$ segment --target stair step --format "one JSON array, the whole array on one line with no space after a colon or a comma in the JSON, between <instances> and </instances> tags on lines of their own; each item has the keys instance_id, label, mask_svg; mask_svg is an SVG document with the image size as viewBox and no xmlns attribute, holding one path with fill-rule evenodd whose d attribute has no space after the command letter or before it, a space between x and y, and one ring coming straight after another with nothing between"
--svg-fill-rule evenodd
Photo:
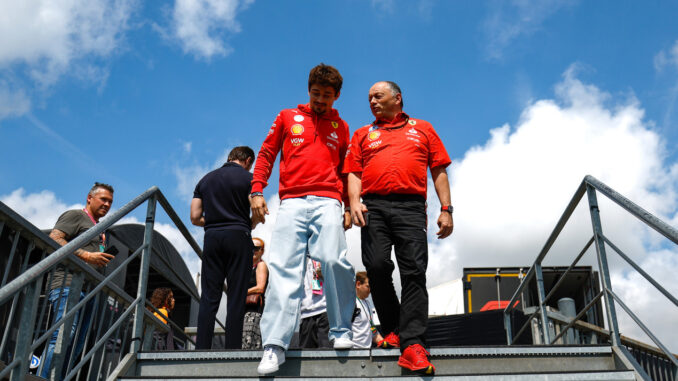
<instances>
[{"instance_id":1,"label":"stair step","mask_svg":"<svg viewBox=\"0 0 678 381\"><path fill-rule=\"evenodd\" d=\"M419 381L423 379L428 379L462 381L500 380L507 381L574 381L578 380L585 381L591 380L606 381L626 381L637 380L633 371L601 371L599 372L573 372L518 374L494 374L472 375L453 375L429 377L411 376L358 377L326 377L322 379L325 381L348 381L369 380L373 379L377 380L392 379L394 378L400 381ZM163 377L126 377L117 379L122 381L129 380L159 381L163 380L184 381L200 379L205 380L227 380L231 381L236 380L271 379L278 378L293 381L306 381L317 380L318 377L244 377L233 378L213 377L195 377L186 378L165 376Z\"/></svg>"},{"instance_id":2,"label":"stair step","mask_svg":"<svg viewBox=\"0 0 678 381\"><path fill-rule=\"evenodd\" d=\"M436 379L442 376L459 377L503 377L514 375L520 379L540 380L548 373L550 379L575 379L589 380L629 379L626 374L617 371L610 346L567 346L557 347L529 346L523 347L514 346L510 347L468 347L432 348L430 360L436 367ZM297 379L313 378L338 379L345 380L355 378L406 377L415 375L397 366L397 361L400 354L399 349L376 349L339 351L331 350L294 350L286 352L286 361L275 376ZM165 378L184 379L193 378L259 378L256 369L263 351L184 351L180 352L147 352L137 354L134 374L144 379ZM577 375L589 378L557 378L564 374ZM450 378L456 380L482 378Z\"/></svg>"}]
</instances>

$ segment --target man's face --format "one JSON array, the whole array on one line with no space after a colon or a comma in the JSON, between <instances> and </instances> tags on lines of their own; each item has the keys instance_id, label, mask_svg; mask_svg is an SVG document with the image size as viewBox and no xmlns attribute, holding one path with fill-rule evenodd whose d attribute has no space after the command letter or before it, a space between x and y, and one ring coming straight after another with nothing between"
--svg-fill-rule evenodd
<instances>
[{"instance_id":1,"label":"man's face","mask_svg":"<svg viewBox=\"0 0 678 381\"><path fill-rule=\"evenodd\" d=\"M109 191L100 187L97 192L93 196L88 193L87 200L87 205L95 220L97 221L108 213L113 201L113 194Z\"/></svg>"},{"instance_id":2,"label":"man's face","mask_svg":"<svg viewBox=\"0 0 678 381\"><path fill-rule=\"evenodd\" d=\"M371 87L369 93L369 101L371 110L374 116L379 119L392 120L401 110L401 102L402 98L401 94L397 94L394 96L388 84L382 82L378 82Z\"/></svg>"},{"instance_id":3,"label":"man's face","mask_svg":"<svg viewBox=\"0 0 678 381\"><path fill-rule=\"evenodd\" d=\"M317 114L323 114L331 110L334 102L338 99L339 95L332 86L322 86L318 84L312 84L309 90L310 102L311 109Z\"/></svg>"},{"instance_id":4,"label":"man's face","mask_svg":"<svg viewBox=\"0 0 678 381\"><path fill-rule=\"evenodd\" d=\"M366 299L370 294L370 292L369 279L366 279L364 283L362 283L358 281L356 283L356 294L358 298L362 299Z\"/></svg>"}]
</instances>

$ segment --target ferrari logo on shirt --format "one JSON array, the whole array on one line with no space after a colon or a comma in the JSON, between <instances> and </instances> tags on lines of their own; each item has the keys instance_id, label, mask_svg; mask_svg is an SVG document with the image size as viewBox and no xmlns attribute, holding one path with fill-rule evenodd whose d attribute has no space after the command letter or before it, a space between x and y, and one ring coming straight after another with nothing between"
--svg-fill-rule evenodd
<instances>
[{"instance_id":1,"label":"ferrari logo on shirt","mask_svg":"<svg viewBox=\"0 0 678 381\"><path fill-rule=\"evenodd\" d=\"M414 120L409 120L408 123L413 126L417 124L418 123Z\"/></svg>"},{"instance_id":2,"label":"ferrari logo on shirt","mask_svg":"<svg viewBox=\"0 0 678 381\"><path fill-rule=\"evenodd\" d=\"M336 127L337 129L339 125L338 122L334 121L331 122L332 127L336 129Z\"/></svg>"},{"instance_id":3,"label":"ferrari logo on shirt","mask_svg":"<svg viewBox=\"0 0 678 381\"><path fill-rule=\"evenodd\" d=\"M368 134L368 139L372 141L373 140L378 139L380 136L380 132L378 131L373 131Z\"/></svg>"},{"instance_id":4,"label":"ferrari logo on shirt","mask_svg":"<svg viewBox=\"0 0 678 381\"><path fill-rule=\"evenodd\" d=\"M291 133L294 135L300 135L304 132L304 128L303 125L299 124L294 124L291 128Z\"/></svg>"}]
</instances>

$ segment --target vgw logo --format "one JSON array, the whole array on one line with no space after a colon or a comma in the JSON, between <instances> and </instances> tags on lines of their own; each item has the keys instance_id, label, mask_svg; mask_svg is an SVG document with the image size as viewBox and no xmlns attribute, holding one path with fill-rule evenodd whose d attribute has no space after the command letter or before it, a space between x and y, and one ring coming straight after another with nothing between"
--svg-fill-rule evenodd
<instances>
[{"instance_id":1,"label":"vgw logo","mask_svg":"<svg viewBox=\"0 0 678 381\"><path fill-rule=\"evenodd\" d=\"M293 146L298 146L302 143L304 142L304 138L293 138L292 137L291 142Z\"/></svg>"}]
</instances>

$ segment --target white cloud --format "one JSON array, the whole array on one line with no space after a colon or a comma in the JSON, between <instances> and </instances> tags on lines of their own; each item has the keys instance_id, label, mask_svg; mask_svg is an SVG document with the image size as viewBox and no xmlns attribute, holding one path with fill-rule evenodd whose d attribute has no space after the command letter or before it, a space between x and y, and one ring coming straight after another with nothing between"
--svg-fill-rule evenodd
<instances>
[{"instance_id":1,"label":"white cloud","mask_svg":"<svg viewBox=\"0 0 678 381\"><path fill-rule=\"evenodd\" d=\"M8 82L0 79L0 120L10 117L15 117L20 116L28 112L31 106L31 102L24 89L11 87Z\"/></svg>"},{"instance_id":2,"label":"white cloud","mask_svg":"<svg viewBox=\"0 0 678 381\"><path fill-rule=\"evenodd\" d=\"M127 22L134 8L135 2L131 0L73 0L56 2L34 0L14 2L10 1L0 3L0 33L3 37L3 42L0 46L0 67L16 63L28 63L31 76L43 85L50 85L67 71L73 71L72 64L85 57L106 57L119 48L123 33L127 28Z\"/></svg>"},{"instance_id":3,"label":"white cloud","mask_svg":"<svg viewBox=\"0 0 678 381\"><path fill-rule=\"evenodd\" d=\"M443 242L434 238L439 204L429 182L429 228L430 244L428 281L429 287L460 277L463 267L530 266L538 254L585 174L591 174L652 213L670 223L678 221L678 163L665 163L664 141L653 129L653 123L644 120L644 112L635 98L611 105L615 100L595 86L582 83L570 68L556 87L556 98L535 101L526 107L515 127L504 125L490 131L490 139L482 146L473 147L451 166L452 197L455 208L455 233ZM599 201L604 233L619 247L676 294L678 290L670 278L678 269L678 250L669 251L657 249L665 242L599 193ZM678 334L671 327L678 317L677 310L649 292L650 284L636 282L636 276L608 249L614 282L613 287L634 311L644 310L646 302L653 306L652 313L663 316L651 319L652 326L667 345L678 343ZM586 197L582 202L546 260L545 265L569 265L592 234ZM639 330L626 319L622 324L623 333L632 337L642 337ZM597 265L592 249L584 258L582 265ZM634 294L648 295L646 299L638 298Z\"/></svg>"},{"instance_id":4,"label":"white cloud","mask_svg":"<svg viewBox=\"0 0 678 381\"><path fill-rule=\"evenodd\" d=\"M136 6L136 0L68 0L56 2L41 0L29 0L25 1L0 1L0 36L3 36L0 45L0 108L0 118L21 116L30 110L31 103L29 99L37 94L41 94L63 76L68 74L82 81L104 84L108 77L109 70L102 61L120 49L124 33L128 28L127 23ZM26 75L24 80L18 81L15 76L16 72ZM12 79L13 86L7 86L8 79Z\"/></svg>"},{"instance_id":5,"label":"white cloud","mask_svg":"<svg viewBox=\"0 0 678 381\"><path fill-rule=\"evenodd\" d=\"M27 194L23 188L19 188L7 195L0 195L0 200L35 226L41 229L49 229L53 228L59 216L65 211L71 209L80 209L84 207L84 204L77 204L69 205L58 199L52 191L46 190L36 193L31 193ZM83 193L83 199L86 199L86 193Z\"/></svg>"},{"instance_id":6,"label":"white cloud","mask_svg":"<svg viewBox=\"0 0 678 381\"><path fill-rule=\"evenodd\" d=\"M177 181L177 192L183 199L188 200L193 199L193 193L198 182L204 175L213 170L222 166L227 161L228 155L233 147L227 147L219 157L211 164L194 164L185 166L175 165L173 169L174 174ZM186 153L190 153L191 145L189 142L188 148L184 143L183 148Z\"/></svg>"},{"instance_id":7,"label":"white cloud","mask_svg":"<svg viewBox=\"0 0 678 381\"><path fill-rule=\"evenodd\" d=\"M517 38L531 35L540 29L544 21L564 7L574 4L576 1L568 0L549 0L536 2L525 0L515 0L511 1L495 1L490 4L491 9L482 26L487 39L486 53L490 59L500 59L503 55L505 48L513 42Z\"/></svg>"},{"instance_id":8,"label":"white cloud","mask_svg":"<svg viewBox=\"0 0 678 381\"><path fill-rule=\"evenodd\" d=\"M667 50L663 50L656 54L654 58L654 64L656 71L660 72L667 67L673 67L678 70L678 39L671 48Z\"/></svg>"},{"instance_id":9,"label":"white cloud","mask_svg":"<svg viewBox=\"0 0 678 381\"><path fill-rule=\"evenodd\" d=\"M232 52L232 48L225 42L226 35L240 32L241 28L236 18L239 13L245 10L252 4L254 0L176 0L172 14L172 35L177 38L184 52L188 54L193 54L195 57L208 60L214 56L225 56Z\"/></svg>"}]
</instances>

